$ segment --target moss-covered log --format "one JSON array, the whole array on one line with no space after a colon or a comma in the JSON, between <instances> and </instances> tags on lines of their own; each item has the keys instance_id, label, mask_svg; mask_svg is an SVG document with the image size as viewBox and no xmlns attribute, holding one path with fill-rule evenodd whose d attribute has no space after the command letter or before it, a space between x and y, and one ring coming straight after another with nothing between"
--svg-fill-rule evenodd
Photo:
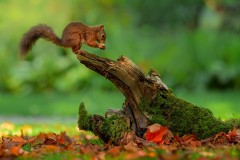
<instances>
[{"instance_id":1,"label":"moss-covered log","mask_svg":"<svg viewBox=\"0 0 240 160\"><path fill-rule=\"evenodd\" d=\"M139 106L139 109L149 116L151 123L158 123L165 126L168 126L173 133L181 136L187 134L196 134L199 139L204 139L212 136L220 132L226 132L233 128L233 121L227 121L223 122L221 119L215 118L210 110L205 108L199 107L177 97L173 93L166 91L159 91L157 96L150 105L143 99Z\"/></svg>"},{"instance_id":2,"label":"moss-covered log","mask_svg":"<svg viewBox=\"0 0 240 160\"><path fill-rule=\"evenodd\" d=\"M79 129L90 131L94 133L100 137L103 141L107 142L110 140L112 140L114 144L119 144L120 139L121 140L125 133L127 133L131 131L130 126L130 120L125 116L117 114L115 114L105 118L99 115L89 115L86 110L84 104L85 103L81 103L79 107L79 116L78 125Z\"/></svg>"},{"instance_id":3,"label":"moss-covered log","mask_svg":"<svg viewBox=\"0 0 240 160\"><path fill-rule=\"evenodd\" d=\"M171 131L180 135L189 134L196 134L198 138L203 139L214 135L219 132L225 132L229 130L233 127L232 121L224 122L217 118L215 118L210 110L194 105L175 96L162 81L159 75L156 71L152 70L146 75L142 72L140 68L127 58L122 56L116 61L100 57L96 55L84 52L76 56L82 64L110 80L124 95L126 99L122 110L116 112L111 111L106 114L111 116L104 117L97 115L88 116L83 104L81 106L80 104L78 125L80 129L90 130L91 131L100 137L105 141L113 140L114 143L118 144L119 140L124 136L126 132L135 131L136 135L142 137L145 131L147 126L154 123L158 123L169 127ZM237 120L236 124L240 124Z\"/></svg>"}]
</instances>

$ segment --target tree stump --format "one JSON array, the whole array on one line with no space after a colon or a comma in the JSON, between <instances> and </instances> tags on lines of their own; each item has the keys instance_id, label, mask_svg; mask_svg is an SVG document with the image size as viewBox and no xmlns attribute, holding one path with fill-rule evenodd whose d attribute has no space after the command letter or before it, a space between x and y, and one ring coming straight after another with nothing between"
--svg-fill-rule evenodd
<instances>
[{"instance_id":1,"label":"tree stump","mask_svg":"<svg viewBox=\"0 0 240 160\"><path fill-rule=\"evenodd\" d=\"M89 115L86 110L83 103L80 104L78 125L79 129L88 130L99 136L103 141L107 142L111 139L115 144L119 144L121 140L126 134L134 131L137 136L143 137L147 127L151 124L156 123L169 127L174 134L184 135L185 134L196 134L199 139L203 139L214 135L220 132L226 132L233 127L233 122L231 121L224 122L219 119L215 118L210 110L196 106L179 98L174 95L162 81L159 74L155 71L152 68L147 75L135 64L131 60L126 57L122 56L115 61L92 54L85 51L77 55L78 60L88 68L100 74L113 83L123 94L126 98L121 110L109 110L104 117L99 115ZM240 124L238 121L236 124Z\"/></svg>"}]
</instances>

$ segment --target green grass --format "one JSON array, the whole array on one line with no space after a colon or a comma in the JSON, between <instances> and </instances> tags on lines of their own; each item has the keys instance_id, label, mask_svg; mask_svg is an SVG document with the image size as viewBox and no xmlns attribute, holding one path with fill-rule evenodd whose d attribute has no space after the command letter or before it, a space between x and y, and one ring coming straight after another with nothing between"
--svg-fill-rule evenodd
<instances>
[{"instance_id":1,"label":"green grass","mask_svg":"<svg viewBox=\"0 0 240 160\"><path fill-rule=\"evenodd\" d=\"M78 93L46 93L42 94L20 95L6 94L0 93L0 110L1 110L0 114L5 115L20 115L43 116L41 115L48 116L77 116L78 112L78 109L80 102L84 102L87 110L91 113L95 113L99 114L104 115L108 108L121 108L124 101L124 97L120 94L122 93L103 91L81 91Z\"/></svg>"},{"instance_id":2,"label":"green grass","mask_svg":"<svg viewBox=\"0 0 240 160\"><path fill-rule=\"evenodd\" d=\"M1 115L14 116L20 115L21 116L62 116L66 116L77 117L78 109L80 102L84 102L87 110L92 114L99 114L104 115L104 114L108 108L121 108L124 101L124 97L121 93L117 92L104 91L89 89L88 91L84 90L77 93L51 93L24 95L10 94L6 94L0 93L0 107ZM177 96L193 103L200 106L208 108L213 112L216 117L225 118L240 117L240 101L239 99L240 91L193 91L195 92L184 91L173 91Z\"/></svg>"},{"instance_id":3,"label":"green grass","mask_svg":"<svg viewBox=\"0 0 240 160\"><path fill-rule=\"evenodd\" d=\"M67 135L72 136L77 135L80 133L78 129L77 130L77 125L76 123L68 124L64 124L60 121L58 122L53 123L55 124L47 123L33 123L35 122L29 123L22 122L18 123L6 122L1 122L0 125L0 137L5 136L12 135L16 135L20 136L23 132L24 135L30 136L34 136L39 134L40 133L47 133L52 132L58 134L59 134L62 132L67 132ZM92 135L93 134L89 132L85 132L87 133ZM82 131L83 135L84 134L86 133Z\"/></svg>"}]
</instances>

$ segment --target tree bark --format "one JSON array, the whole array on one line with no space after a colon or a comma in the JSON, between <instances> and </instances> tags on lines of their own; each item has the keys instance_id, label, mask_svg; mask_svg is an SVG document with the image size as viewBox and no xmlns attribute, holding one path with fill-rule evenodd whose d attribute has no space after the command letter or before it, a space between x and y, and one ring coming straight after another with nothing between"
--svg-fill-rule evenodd
<instances>
[{"instance_id":1,"label":"tree bark","mask_svg":"<svg viewBox=\"0 0 240 160\"><path fill-rule=\"evenodd\" d=\"M106 113L106 118L99 115L88 115L83 103L81 103L79 111L79 118L78 125L80 129L90 130L107 142L111 139L114 143L119 144L120 139L124 137L125 133L134 131L137 136L142 137L145 132L148 125L155 123L159 123L168 126L173 132L181 135L186 134L195 134L202 139L222 131L228 131L232 126L228 123L223 122L220 120L215 118L209 110L194 105L176 97L173 94L162 81L159 74L155 71L152 68L146 76L142 70L129 59L126 57L122 56L115 61L92 54L84 51L77 55L78 60L87 67L103 76L110 81L122 92L126 99L122 110L116 111L111 110Z\"/></svg>"}]
</instances>

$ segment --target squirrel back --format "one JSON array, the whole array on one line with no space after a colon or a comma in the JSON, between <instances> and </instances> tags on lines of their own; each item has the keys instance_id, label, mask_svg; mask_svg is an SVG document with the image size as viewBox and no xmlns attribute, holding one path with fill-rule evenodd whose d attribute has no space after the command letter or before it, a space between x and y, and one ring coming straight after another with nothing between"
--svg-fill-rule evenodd
<instances>
[{"instance_id":1,"label":"squirrel back","mask_svg":"<svg viewBox=\"0 0 240 160\"><path fill-rule=\"evenodd\" d=\"M32 47L39 38L42 38L51 42L58 46L72 48L72 51L76 54L81 53L81 49L82 43L84 43L91 47L103 49L105 49L105 46L106 34L104 30L104 26L103 25L95 26L90 27L82 23L78 22L73 22L69 24L68 24L63 31L61 40L57 35L56 35L52 28L47 25L41 24L33 27L23 35L23 37L20 43L20 55L24 57L31 49Z\"/></svg>"}]
</instances>

